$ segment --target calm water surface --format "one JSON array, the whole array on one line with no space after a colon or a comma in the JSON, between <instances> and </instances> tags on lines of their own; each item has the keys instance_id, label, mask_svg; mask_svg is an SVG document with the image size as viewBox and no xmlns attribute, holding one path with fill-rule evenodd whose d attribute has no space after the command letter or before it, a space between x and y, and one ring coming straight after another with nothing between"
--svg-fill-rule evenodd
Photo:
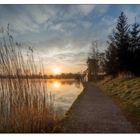
<instances>
[{"instance_id":1,"label":"calm water surface","mask_svg":"<svg viewBox=\"0 0 140 140\"><path fill-rule=\"evenodd\" d=\"M16 100L17 105L20 106L18 97L19 98L24 96L28 93L28 97L31 104L31 106L33 102L35 97L38 97L39 101L39 103L42 103L42 99L44 102L44 93L49 93L53 98L54 107L55 111L63 115L66 111L68 111L71 106L83 89L83 88L82 84L78 81L74 80L66 80L52 79L46 80L48 79L31 79L25 80L27 79L23 79L17 80L19 79L13 79L9 81L8 79L1 79L0 84L0 99L3 100L4 108L8 108L3 110L9 110L10 103L9 100L12 99L14 103ZM10 98L11 96L9 95L12 95L12 98ZM43 90L45 87L45 91ZM41 94L42 92L42 96Z\"/></svg>"},{"instance_id":2,"label":"calm water surface","mask_svg":"<svg viewBox=\"0 0 140 140\"><path fill-rule=\"evenodd\" d=\"M51 94L54 96L54 102L55 110L61 112L61 113L65 113L71 106L72 104L76 99L79 94L80 94L83 89L83 87L81 83L75 80L47 80L47 91L52 93Z\"/></svg>"}]
</instances>

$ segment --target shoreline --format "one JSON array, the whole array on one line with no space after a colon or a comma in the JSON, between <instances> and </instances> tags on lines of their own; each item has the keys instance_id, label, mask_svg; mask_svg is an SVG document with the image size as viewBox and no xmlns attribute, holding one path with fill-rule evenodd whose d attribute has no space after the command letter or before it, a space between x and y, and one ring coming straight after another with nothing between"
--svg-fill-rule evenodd
<instances>
[{"instance_id":1,"label":"shoreline","mask_svg":"<svg viewBox=\"0 0 140 140\"><path fill-rule=\"evenodd\" d=\"M134 132L134 131L130 123L121 112L121 111L112 101L109 97L101 93L101 91L95 86L90 83L86 83L83 90L80 95L79 95L65 115L65 117L58 123L53 132L58 133L130 133ZM103 100L105 104L102 102Z\"/></svg>"},{"instance_id":2,"label":"shoreline","mask_svg":"<svg viewBox=\"0 0 140 140\"><path fill-rule=\"evenodd\" d=\"M61 133L62 129L61 131L61 126L65 121L65 120L69 115L69 113L71 113L73 108L75 105L76 103L77 105L77 101L84 92L85 88L85 83L84 85L82 81L83 89L80 94L79 94L75 100L72 104L70 108L69 108L67 112L66 110L66 114L65 112L64 116L58 123L54 128L53 132L51 133Z\"/></svg>"}]
</instances>

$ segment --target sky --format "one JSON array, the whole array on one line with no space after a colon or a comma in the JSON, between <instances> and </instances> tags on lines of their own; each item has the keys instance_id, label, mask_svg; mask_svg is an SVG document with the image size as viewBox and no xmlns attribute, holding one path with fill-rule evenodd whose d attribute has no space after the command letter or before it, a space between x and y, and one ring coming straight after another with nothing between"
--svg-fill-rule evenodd
<instances>
[{"instance_id":1,"label":"sky","mask_svg":"<svg viewBox=\"0 0 140 140\"><path fill-rule=\"evenodd\" d=\"M86 62L88 55L91 51L92 46L91 43L97 40L98 48L100 51L104 51L107 47L107 42L108 36L112 31L113 27L115 27L117 18L123 10L128 18L129 24L133 24L135 18L140 24L140 5L0 5L0 27L6 28L7 24L10 24L10 28L15 40L22 43L27 44L31 44L34 50L34 54L37 60L38 56L43 61L45 72L51 74L52 70L57 66L63 72L83 72L86 68Z\"/></svg>"}]
</instances>

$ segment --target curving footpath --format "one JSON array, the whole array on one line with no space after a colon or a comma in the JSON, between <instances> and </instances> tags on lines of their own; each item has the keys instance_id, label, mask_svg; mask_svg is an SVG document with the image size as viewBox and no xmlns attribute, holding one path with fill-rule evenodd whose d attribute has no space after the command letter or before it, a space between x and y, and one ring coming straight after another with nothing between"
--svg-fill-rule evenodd
<instances>
[{"instance_id":1,"label":"curving footpath","mask_svg":"<svg viewBox=\"0 0 140 140\"><path fill-rule=\"evenodd\" d=\"M66 117L62 120L59 126L59 132L66 133L127 133L134 132L134 131L131 125L122 113L118 106L113 102L111 98L102 93L99 89L92 84L90 83L86 83L83 91L81 94L74 103L71 108L68 112Z\"/></svg>"}]
</instances>

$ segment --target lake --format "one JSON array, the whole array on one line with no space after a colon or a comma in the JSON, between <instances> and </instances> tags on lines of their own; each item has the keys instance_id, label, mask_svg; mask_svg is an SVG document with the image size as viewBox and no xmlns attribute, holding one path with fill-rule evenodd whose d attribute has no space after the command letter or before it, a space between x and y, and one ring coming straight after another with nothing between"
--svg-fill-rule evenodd
<instances>
[{"instance_id":1,"label":"lake","mask_svg":"<svg viewBox=\"0 0 140 140\"><path fill-rule=\"evenodd\" d=\"M81 82L74 80L70 80L62 79L64 80L54 79L0 79L0 111L3 112L8 115L10 111L15 112L16 112L17 105L20 109L24 107L33 108L39 109L40 111L44 109L45 106L51 105L52 109L57 113L58 113L63 116L63 114L67 111L68 111L71 106L83 89Z\"/></svg>"},{"instance_id":2,"label":"lake","mask_svg":"<svg viewBox=\"0 0 140 140\"><path fill-rule=\"evenodd\" d=\"M64 113L69 109L78 96L82 91L83 90L83 86L82 86L81 82L74 80L66 80L50 79L52 80L47 80L47 91L53 95L54 99L54 105L55 111L56 111L63 114Z\"/></svg>"}]
</instances>

